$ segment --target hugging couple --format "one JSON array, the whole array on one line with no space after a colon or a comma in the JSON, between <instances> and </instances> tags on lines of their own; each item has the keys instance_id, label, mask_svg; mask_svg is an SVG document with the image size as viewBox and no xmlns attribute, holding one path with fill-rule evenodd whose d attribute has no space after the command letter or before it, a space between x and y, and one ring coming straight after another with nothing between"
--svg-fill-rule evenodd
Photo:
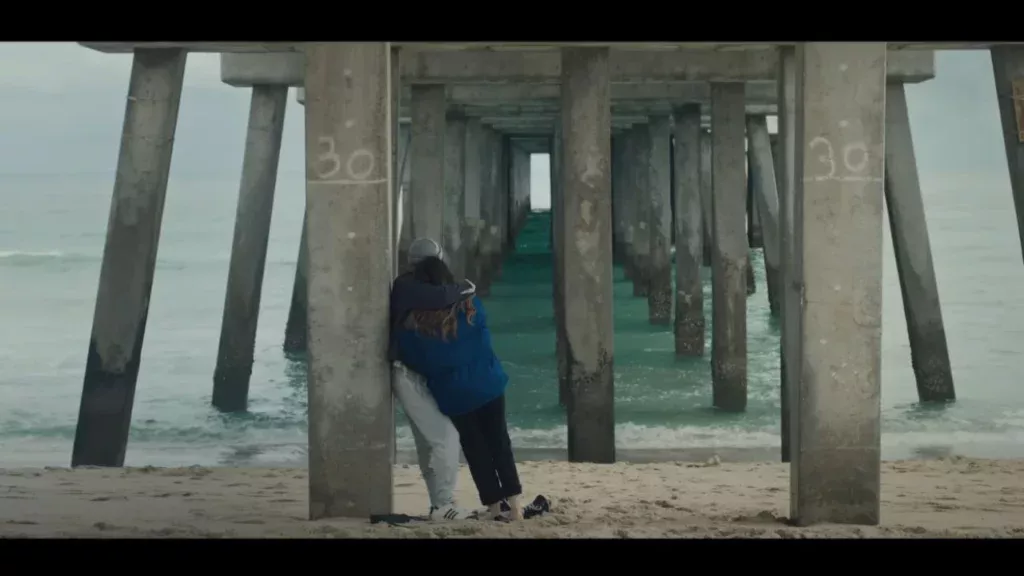
<instances>
[{"instance_id":1,"label":"hugging couple","mask_svg":"<svg viewBox=\"0 0 1024 576\"><path fill-rule=\"evenodd\" d=\"M428 238L415 239L408 249L408 267L394 280L390 303L391 326L389 359L393 365L392 386L410 422L420 467L430 497L430 520L458 520L476 518L478 514L457 508L454 494L458 475L460 445L483 505L487 507L489 517L499 521L519 520L524 516L518 501L522 491L506 423L504 394L509 379L492 348L485 310L470 280L456 281L444 261L440 244Z\"/></svg>"}]
</instances>

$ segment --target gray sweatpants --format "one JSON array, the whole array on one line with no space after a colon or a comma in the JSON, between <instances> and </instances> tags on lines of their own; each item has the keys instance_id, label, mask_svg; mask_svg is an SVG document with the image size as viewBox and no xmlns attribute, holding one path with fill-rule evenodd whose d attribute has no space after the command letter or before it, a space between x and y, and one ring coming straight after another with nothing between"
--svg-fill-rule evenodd
<instances>
[{"instance_id":1,"label":"gray sweatpants","mask_svg":"<svg viewBox=\"0 0 1024 576\"><path fill-rule=\"evenodd\" d=\"M459 435L448 417L441 413L422 376L397 361L393 365L393 390L409 420L415 443L420 469L427 487L431 506L440 507L455 503L454 495L459 467L460 450Z\"/></svg>"}]
</instances>

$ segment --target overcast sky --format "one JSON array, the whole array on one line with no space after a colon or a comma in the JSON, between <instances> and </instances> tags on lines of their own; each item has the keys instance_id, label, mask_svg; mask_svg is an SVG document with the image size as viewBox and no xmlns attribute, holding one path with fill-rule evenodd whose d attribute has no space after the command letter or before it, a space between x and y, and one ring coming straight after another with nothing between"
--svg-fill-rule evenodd
<instances>
[{"instance_id":1,"label":"overcast sky","mask_svg":"<svg viewBox=\"0 0 1024 576\"><path fill-rule=\"evenodd\" d=\"M103 54L72 43L0 43L0 174L96 173L114 170L132 56ZM926 195L929 187L964 181L1010 190L1001 140L990 59L987 51L939 52L936 80L908 87L913 134L922 181ZM212 54L190 54L175 144L172 179L194 175L237 177L240 170L249 96L248 91L221 84L219 77L219 56ZM302 174L302 107L296 103L292 93L287 114L281 169L282 175ZM547 205L547 174L539 170L534 173L534 185L546 197L535 204Z\"/></svg>"}]
</instances>

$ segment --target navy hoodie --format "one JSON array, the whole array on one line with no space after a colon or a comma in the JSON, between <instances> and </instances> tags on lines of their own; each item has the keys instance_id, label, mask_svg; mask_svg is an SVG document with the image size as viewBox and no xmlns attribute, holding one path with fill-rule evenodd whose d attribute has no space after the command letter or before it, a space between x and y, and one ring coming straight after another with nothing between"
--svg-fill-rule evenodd
<instances>
[{"instance_id":1,"label":"navy hoodie","mask_svg":"<svg viewBox=\"0 0 1024 576\"><path fill-rule=\"evenodd\" d=\"M400 327L408 314L414 310L435 310L449 307L465 298L473 296L472 284L465 281L457 284L437 285L417 281L410 270L397 277L393 283L390 298L390 330L389 361L394 361L398 359L396 338Z\"/></svg>"}]
</instances>

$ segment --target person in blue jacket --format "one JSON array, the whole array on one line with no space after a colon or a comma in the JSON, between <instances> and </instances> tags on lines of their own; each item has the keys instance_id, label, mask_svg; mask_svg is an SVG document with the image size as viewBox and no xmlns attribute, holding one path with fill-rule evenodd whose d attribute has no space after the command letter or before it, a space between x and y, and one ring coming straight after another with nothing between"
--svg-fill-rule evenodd
<instances>
[{"instance_id":1,"label":"person in blue jacket","mask_svg":"<svg viewBox=\"0 0 1024 576\"><path fill-rule=\"evenodd\" d=\"M485 309L478 297L469 295L449 308L438 310L415 310L406 317L397 336L397 352L402 362L425 377L427 386L442 413L449 417L459 434L461 447L482 503L494 519L523 519L519 500L522 490L507 428L505 412L505 394L508 378L492 347ZM449 285L453 283L452 273L440 258L425 258L417 264L412 273L417 281L436 285ZM508 509L507 513L502 510L503 502Z\"/></svg>"}]
</instances>

